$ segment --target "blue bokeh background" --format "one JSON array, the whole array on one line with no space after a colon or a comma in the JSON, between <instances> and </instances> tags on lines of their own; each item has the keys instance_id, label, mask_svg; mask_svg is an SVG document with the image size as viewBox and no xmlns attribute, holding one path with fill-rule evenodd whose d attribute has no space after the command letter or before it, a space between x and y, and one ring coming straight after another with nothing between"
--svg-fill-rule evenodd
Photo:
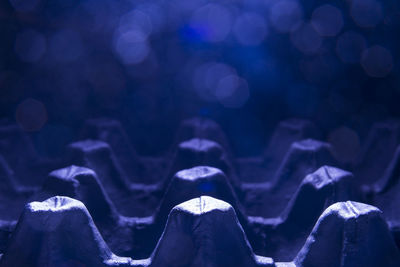
<instances>
[{"instance_id":1,"label":"blue bokeh background","mask_svg":"<svg viewBox=\"0 0 400 267\"><path fill-rule=\"evenodd\" d=\"M220 0L150 0L145 1L79 0L5 0L0 3L0 57L0 116L18 123L33 136L40 153L47 156L60 154L64 145L70 142L85 119L95 117L114 117L120 119L132 137L137 150L142 154L158 154L166 150L179 122L185 118L195 116L211 117L220 123L231 138L237 155L253 155L261 152L272 129L278 121L288 117L299 117L311 119L321 127L328 138L363 140L366 131L374 121L399 115L399 48L400 2L393 0L355 0L333 1L293 0Z\"/></svg>"}]
</instances>

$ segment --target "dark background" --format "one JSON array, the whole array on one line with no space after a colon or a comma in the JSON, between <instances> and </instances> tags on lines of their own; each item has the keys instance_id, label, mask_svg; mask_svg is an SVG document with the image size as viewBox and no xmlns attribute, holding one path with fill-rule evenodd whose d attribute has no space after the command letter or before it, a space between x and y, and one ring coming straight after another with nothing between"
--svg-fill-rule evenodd
<instances>
[{"instance_id":1,"label":"dark background","mask_svg":"<svg viewBox=\"0 0 400 267\"><path fill-rule=\"evenodd\" d=\"M269 0L225 1L178 0L124 1L100 0L73 1L55 0L2 0L0 4L0 111L3 123L16 122L31 134L38 150L44 156L56 156L61 154L65 145L76 138L85 119L97 117L110 117L119 119L129 133L139 153L144 155L161 154L167 149L181 120L195 116L210 117L220 123L232 142L237 155L253 155L261 153L273 128L280 120L291 117L308 118L322 129L326 139L346 139L346 132L336 138L331 135L346 126L361 143L372 123L399 115L399 45L400 3L395 0L384 1L372 0L324 1Z\"/></svg>"}]
</instances>

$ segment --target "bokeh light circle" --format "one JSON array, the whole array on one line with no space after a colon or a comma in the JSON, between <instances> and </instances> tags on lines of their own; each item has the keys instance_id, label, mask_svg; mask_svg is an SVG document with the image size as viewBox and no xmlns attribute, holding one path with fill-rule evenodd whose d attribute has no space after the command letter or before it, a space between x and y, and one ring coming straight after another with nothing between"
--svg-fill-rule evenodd
<instances>
[{"instance_id":1,"label":"bokeh light circle","mask_svg":"<svg viewBox=\"0 0 400 267\"><path fill-rule=\"evenodd\" d=\"M374 45L363 52L361 60L361 64L365 71L369 76L379 78L387 76L391 71L393 67L393 60L391 52L387 49L383 47L378 45Z\"/></svg>"},{"instance_id":2,"label":"bokeh light circle","mask_svg":"<svg viewBox=\"0 0 400 267\"><path fill-rule=\"evenodd\" d=\"M239 108L243 106L247 101L250 95L248 86L247 82L243 79L235 75L228 75L220 80L216 89L215 94L219 102L224 106L228 108Z\"/></svg>"},{"instance_id":3,"label":"bokeh light circle","mask_svg":"<svg viewBox=\"0 0 400 267\"><path fill-rule=\"evenodd\" d=\"M299 50L305 54L312 54L318 52L319 48L320 48L322 43L322 39L311 24L305 23L292 32L290 37L291 37L292 44Z\"/></svg>"},{"instance_id":4,"label":"bokeh light circle","mask_svg":"<svg viewBox=\"0 0 400 267\"><path fill-rule=\"evenodd\" d=\"M378 1L374 0L352 0L351 5L351 15L355 23L361 27L373 27L377 25L383 18L383 10L381 5Z\"/></svg>"},{"instance_id":5,"label":"bokeh light circle","mask_svg":"<svg viewBox=\"0 0 400 267\"><path fill-rule=\"evenodd\" d=\"M219 42L223 41L227 37L231 30L232 24L232 16L229 10L223 6L216 4L212 3L204 6L197 10L193 15L190 22L191 27L196 30L199 36L203 41L210 42Z\"/></svg>"},{"instance_id":6,"label":"bokeh light circle","mask_svg":"<svg viewBox=\"0 0 400 267\"><path fill-rule=\"evenodd\" d=\"M283 33L288 32L292 30L301 24L303 17L303 11L301 5L297 1L293 0L280 0L273 4L270 9L269 16L271 24L277 31Z\"/></svg>"},{"instance_id":7,"label":"bokeh light circle","mask_svg":"<svg viewBox=\"0 0 400 267\"><path fill-rule=\"evenodd\" d=\"M267 26L264 18L259 15L255 13L244 13L236 19L233 29L234 34L239 43L245 45L249 46L253 46L260 45L266 37L267 33Z\"/></svg>"},{"instance_id":8,"label":"bokeh light circle","mask_svg":"<svg viewBox=\"0 0 400 267\"><path fill-rule=\"evenodd\" d=\"M46 45L46 40L44 36L40 33L33 30L29 29L19 33L16 37L14 48L14 50L17 55L22 61L29 62L35 62L39 60L43 56L46 51L47 46Z\"/></svg>"},{"instance_id":9,"label":"bokeh light circle","mask_svg":"<svg viewBox=\"0 0 400 267\"><path fill-rule=\"evenodd\" d=\"M151 34L153 30L153 26L151 20L149 16L143 12L139 10L134 10L130 12L129 12L121 17L118 30L121 32L129 32L127 31L139 32L147 37Z\"/></svg>"},{"instance_id":10,"label":"bokeh light circle","mask_svg":"<svg viewBox=\"0 0 400 267\"><path fill-rule=\"evenodd\" d=\"M319 7L314 10L312 16L311 23L317 32L322 36L336 36L340 32L343 27L344 23L342 13L339 9L331 5L327 4Z\"/></svg>"},{"instance_id":11,"label":"bokeh light circle","mask_svg":"<svg viewBox=\"0 0 400 267\"><path fill-rule=\"evenodd\" d=\"M131 64L137 64L143 61L147 57L151 50L148 43L145 35L139 31L128 31L118 35L115 45L115 50L117 54L123 63L128 65Z\"/></svg>"}]
</instances>

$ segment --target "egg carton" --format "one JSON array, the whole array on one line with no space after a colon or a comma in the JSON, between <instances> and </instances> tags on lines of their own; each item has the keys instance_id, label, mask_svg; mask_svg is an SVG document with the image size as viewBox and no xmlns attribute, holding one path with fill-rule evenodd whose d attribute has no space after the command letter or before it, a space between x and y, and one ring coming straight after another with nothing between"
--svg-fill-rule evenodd
<instances>
[{"instance_id":1,"label":"egg carton","mask_svg":"<svg viewBox=\"0 0 400 267\"><path fill-rule=\"evenodd\" d=\"M9 141L15 134L5 134L0 144L13 154L21 152L21 159L13 155L0 158L1 176L3 180L4 215L7 208L14 211L1 219L0 234L3 266L25 266L30 261L35 266L106 266L110 265L141 266L398 266L399 227L395 206L399 149L393 149L398 143L398 128L394 120L378 123L372 128L357 162L348 167L353 173L340 168L344 166L335 156L331 145L315 138L322 139L322 134L314 124L305 120L291 119L281 122L275 130L263 155L255 158L236 158L224 133L216 122L203 118L192 118L181 123L170 149L161 157L142 157L137 153L120 123L116 120L104 119L89 120L82 129L79 140L69 145L63 158L44 162L44 168L50 173L27 183L18 177L22 172L12 171L25 157L20 141ZM57 237L35 252L30 252L29 243L21 240L21 225L28 224L24 218L41 213L50 223L43 223L39 234L32 232L32 239L48 240L48 232L61 237L68 231L81 232L78 228L62 229L56 234L50 218L71 218L69 210L78 210L90 227L85 230L90 237L86 248L75 250L70 247L82 242L73 233L67 242ZM230 214L226 222L233 239L222 233L225 228L217 225L221 220L210 215L219 212ZM22 243L27 245L25 256L15 260ZM370 155L380 151L381 161L370 161ZM29 139L16 127L5 126L19 133L29 145ZM382 171L365 175L374 166ZM382 238L367 236L369 231L378 233ZM203 220L207 221L205 228L195 229ZM368 257L360 257L365 250L373 250ZM338 238L324 233L336 230ZM25 165L25 174L36 166ZM186 223L179 217L195 217ZM203 213L203 205L211 208ZM17 222L16 214L22 213ZM354 225L349 231L347 224ZM26 231L22 236L30 236Z\"/></svg>"}]
</instances>

